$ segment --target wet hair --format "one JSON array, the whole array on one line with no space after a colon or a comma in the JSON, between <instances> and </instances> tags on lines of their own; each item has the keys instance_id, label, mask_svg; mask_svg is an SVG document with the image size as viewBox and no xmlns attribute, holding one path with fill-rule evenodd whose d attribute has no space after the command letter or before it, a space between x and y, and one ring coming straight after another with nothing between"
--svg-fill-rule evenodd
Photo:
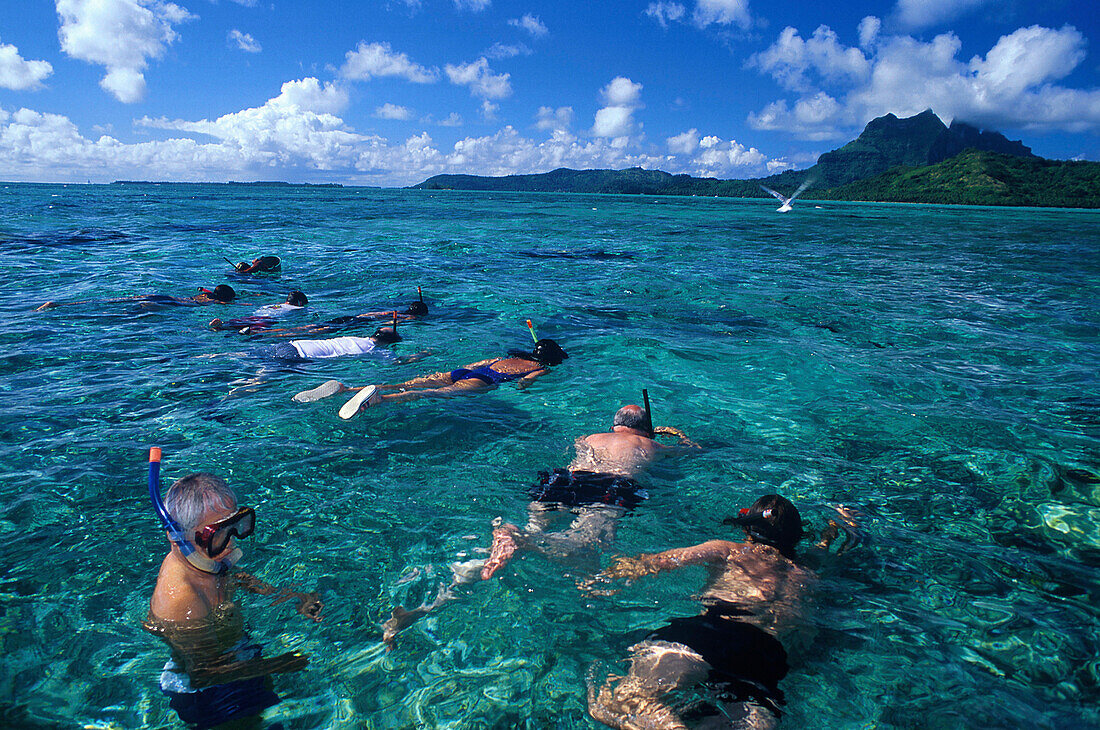
<instances>
[{"instance_id":1,"label":"wet hair","mask_svg":"<svg viewBox=\"0 0 1100 730\"><path fill-rule=\"evenodd\" d=\"M308 300L305 294L300 291L292 291L288 296L286 302L288 305L303 307L308 304Z\"/></svg>"},{"instance_id":2,"label":"wet hair","mask_svg":"<svg viewBox=\"0 0 1100 730\"><path fill-rule=\"evenodd\" d=\"M428 314L428 306L422 301L411 302L405 312L407 314L421 316Z\"/></svg>"},{"instance_id":3,"label":"wet hair","mask_svg":"<svg viewBox=\"0 0 1100 730\"><path fill-rule=\"evenodd\" d=\"M216 300L225 303L233 301L236 296L236 293L232 287L226 284L217 285L210 294Z\"/></svg>"},{"instance_id":4,"label":"wet hair","mask_svg":"<svg viewBox=\"0 0 1100 730\"><path fill-rule=\"evenodd\" d=\"M169 489L165 497L165 507L187 535L200 526L204 515L214 510L235 511L237 507L237 499L235 493L224 480L210 473L193 473L175 482Z\"/></svg>"},{"instance_id":5,"label":"wet hair","mask_svg":"<svg viewBox=\"0 0 1100 730\"><path fill-rule=\"evenodd\" d=\"M631 404L621 407L615 414L613 420L613 427L620 426L648 432L648 420L646 411L639 406Z\"/></svg>"},{"instance_id":6,"label":"wet hair","mask_svg":"<svg viewBox=\"0 0 1100 730\"><path fill-rule=\"evenodd\" d=\"M386 345L396 343L402 341L401 335L397 333L396 328L392 326L378 327L371 337L379 344Z\"/></svg>"},{"instance_id":7,"label":"wet hair","mask_svg":"<svg viewBox=\"0 0 1100 730\"><path fill-rule=\"evenodd\" d=\"M803 536L801 516L794 504L785 498L775 494L768 494L758 498L744 514L728 518L723 522L741 526L752 540L773 546L788 558L793 558L794 546Z\"/></svg>"},{"instance_id":8,"label":"wet hair","mask_svg":"<svg viewBox=\"0 0 1100 730\"><path fill-rule=\"evenodd\" d=\"M531 354L534 360L546 366L554 366L560 364L563 360L568 358L568 354L552 339L541 339L536 342Z\"/></svg>"}]
</instances>

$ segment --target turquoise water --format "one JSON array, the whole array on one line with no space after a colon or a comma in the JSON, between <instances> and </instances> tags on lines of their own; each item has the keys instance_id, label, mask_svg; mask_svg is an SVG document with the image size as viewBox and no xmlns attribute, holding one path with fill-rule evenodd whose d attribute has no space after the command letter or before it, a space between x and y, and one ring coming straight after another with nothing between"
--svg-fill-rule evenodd
<instances>
[{"instance_id":1,"label":"turquoise water","mask_svg":"<svg viewBox=\"0 0 1100 730\"><path fill-rule=\"evenodd\" d=\"M574 570L531 554L403 633L396 651L382 651L378 626L396 604L416 605L450 577L448 563L473 557L489 542L491 518L525 519L525 487L539 470L567 464L575 436L606 429L614 409L649 389L657 423L680 426L706 448L666 459L649 474L651 499L621 522L619 550L633 554L733 535L719 520L766 490L787 494L818 527L836 503L855 505L865 514L866 545L821 561L810 622L818 631L812 650L792 654L785 728L1072 728L1100 726L1100 310L1100 213L803 202L786 216L764 201L220 186L7 186L0 190L0 397L0 568L0 725L133 728L179 724L155 685L167 651L140 627L166 546L144 491L146 449L162 445L166 480L206 469L225 476L260 517L243 567L269 580L324 593L325 623L314 624L255 596L242 599L246 622L271 653L296 649L312 655L307 671L275 678L283 702L265 716L288 727L594 727L583 711L588 667L613 670L641 631L696 612L702 569L647 579L608 599L578 594ZM264 343L206 329L212 316L243 316L299 287L312 299L307 321L409 301L419 283L432 307L431 319L407 326L399 353L433 350L422 363L398 365L359 358L277 367L254 351ZM346 423L335 416L340 399L299 406L289 396L332 377L355 383L390 381L463 364L530 343L526 318L572 353L570 361L523 392L509 385L477 398L381 408ZM187 295L225 281L239 290L240 305L136 311L128 304L94 304L34 313L39 303L154 293ZM230 274L221 256L248 260L266 252L283 256L282 274L251 279Z\"/></svg>"}]
</instances>

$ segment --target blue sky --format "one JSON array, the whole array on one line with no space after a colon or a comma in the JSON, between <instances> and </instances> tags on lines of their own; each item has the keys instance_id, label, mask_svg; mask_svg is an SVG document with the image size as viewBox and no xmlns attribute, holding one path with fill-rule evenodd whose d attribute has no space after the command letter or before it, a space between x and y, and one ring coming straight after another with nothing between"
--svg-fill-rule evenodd
<instances>
[{"instance_id":1,"label":"blue sky","mask_svg":"<svg viewBox=\"0 0 1100 730\"><path fill-rule=\"evenodd\" d=\"M921 0L767 3L757 0L683 0L531 3L508 0L345 0L273 3L262 0L66 0L0 0L0 179L25 181L198 180L277 180L403 186L442 172L500 175L571 168L645 168L724 178L744 178L811 166L818 155L855 137L869 119L891 112L903 117L931 108L947 122L955 118L1000 131L1050 158L1100 160L1100 13L1093 2L998 0Z\"/></svg>"}]
</instances>

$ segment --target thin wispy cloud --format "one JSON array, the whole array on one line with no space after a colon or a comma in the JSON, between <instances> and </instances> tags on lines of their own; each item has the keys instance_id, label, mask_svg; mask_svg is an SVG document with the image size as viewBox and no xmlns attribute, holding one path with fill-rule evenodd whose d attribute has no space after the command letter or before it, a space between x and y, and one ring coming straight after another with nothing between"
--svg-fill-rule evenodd
<instances>
[{"instance_id":1,"label":"thin wispy cloud","mask_svg":"<svg viewBox=\"0 0 1100 730\"><path fill-rule=\"evenodd\" d=\"M548 29L537 16L526 14L520 18L507 20L509 25L515 27L525 30L533 36L537 38L545 36L549 33Z\"/></svg>"},{"instance_id":2,"label":"thin wispy cloud","mask_svg":"<svg viewBox=\"0 0 1100 730\"><path fill-rule=\"evenodd\" d=\"M228 40L240 50L250 53L260 53L262 49L261 45L249 34L236 29L232 29L228 35Z\"/></svg>"}]
</instances>

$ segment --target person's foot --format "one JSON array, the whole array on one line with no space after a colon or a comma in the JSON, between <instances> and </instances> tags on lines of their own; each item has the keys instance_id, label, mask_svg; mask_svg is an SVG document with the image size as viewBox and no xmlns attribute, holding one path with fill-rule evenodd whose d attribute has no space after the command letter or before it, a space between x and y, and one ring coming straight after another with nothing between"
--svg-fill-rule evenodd
<instances>
[{"instance_id":1,"label":"person's foot","mask_svg":"<svg viewBox=\"0 0 1100 730\"><path fill-rule=\"evenodd\" d=\"M493 541L489 557L481 571L481 579L488 580L496 572L505 566L511 559L518 548L517 538L519 534L518 529L513 525L504 523L497 526L493 532Z\"/></svg>"},{"instance_id":2,"label":"person's foot","mask_svg":"<svg viewBox=\"0 0 1100 730\"><path fill-rule=\"evenodd\" d=\"M377 385L369 385L359 391L341 407L338 414L340 418L347 420L351 419L362 410L368 407L374 406L382 402L382 398Z\"/></svg>"},{"instance_id":3,"label":"person's foot","mask_svg":"<svg viewBox=\"0 0 1100 730\"><path fill-rule=\"evenodd\" d=\"M220 331L223 327L223 321L219 318L215 318L210 321L209 326L211 330Z\"/></svg>"},{"instance_id":4,"label":"person's foot","mask_svg":"<svg viewBox=\"0 0 1100 730\"><path fill-rule=\"evenodd\" d=\"M300 392L293 396L292 400L296 402L303 403L313 402L330 397L348 389L344 384L336 380L329 380L324 383L314 388Z\"/></svg>"}]
</instances>

